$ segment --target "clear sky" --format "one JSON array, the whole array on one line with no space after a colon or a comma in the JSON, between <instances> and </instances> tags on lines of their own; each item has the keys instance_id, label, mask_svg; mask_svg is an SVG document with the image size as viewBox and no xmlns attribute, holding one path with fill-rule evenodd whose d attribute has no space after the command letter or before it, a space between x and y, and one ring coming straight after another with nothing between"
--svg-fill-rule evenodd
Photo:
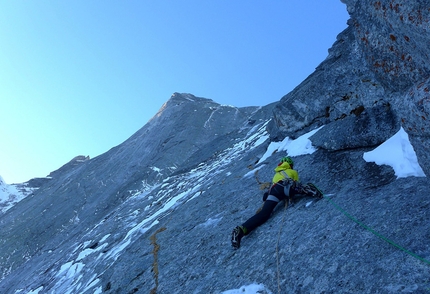
<instances>
[{"instance_id":1,"label":"clear sky","mask_svg":"<svg viewBox=\"0 0 430 294\"><path fill-rule=\"evenodd\" d=\"M326 57L338 34L345 29L348 16L345 5L338 0L289 0L261 1L229 0L205 1L199 0L151 1L147 0L113 1L48 1L0 0L0 174L7 183L20 183L35 177L44 177L78 155L88 155L92 158L123 142L144 125L175 92L184 92L211 99L218 103L236 106L262 106L278 100L305 79Z\"/></svg>"}]
</instances>

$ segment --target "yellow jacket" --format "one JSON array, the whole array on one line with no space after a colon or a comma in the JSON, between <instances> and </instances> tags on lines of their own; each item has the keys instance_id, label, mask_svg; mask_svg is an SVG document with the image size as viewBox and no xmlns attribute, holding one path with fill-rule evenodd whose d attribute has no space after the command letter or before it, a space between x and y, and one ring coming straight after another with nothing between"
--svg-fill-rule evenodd
<instances>
[{"instance_id":1,"label":"yellow jacket","mask_svg":"<svg viewBox=\"0 0 430 294\"><path fill-rule=\"evenodd\" d=\"M293 179L295 181L299 181L299 177L297 171L292 169L291 169L290 165L286 162L284 162L276 167L275 170L275 174L272 180L273 183L276 183L284 179L285 177L283 173L280 171L283 171L287 174L289 178Z\"/></svg>"}]
</instances>

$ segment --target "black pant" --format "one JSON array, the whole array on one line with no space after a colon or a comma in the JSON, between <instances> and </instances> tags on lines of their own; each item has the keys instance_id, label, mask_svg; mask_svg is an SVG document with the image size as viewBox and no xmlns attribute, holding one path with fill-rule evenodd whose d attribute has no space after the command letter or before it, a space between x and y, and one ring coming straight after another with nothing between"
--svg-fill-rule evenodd
<instances>
[{"instance_id":1,"label":"black pant","mask_svg":"<svg viewBox=\"0 0 430 294\"><path fill-rule=\"evenodd\" d=\"M261 211L256 214L250 218L244 223L241 225L247 229L246 234L250 233L253 230L268 220L272 212L278 203L279 202L268 200L266 200Z\"/></svg>"},{"instance_id":2,"label":"black pant","mask_svg":"<svg viewBox=\"0 0 430 294\"><path fill-rule=\"evenodd\" d=\"M250 233L253 230L267 221L276 206L279 202L274 201L270 200L266 200L260 212L259 212L247 220L247 221L241 225L246 228L246 234ZM275 184L270 188L269 194L274 196L280 200L285 200L287 196L285 195L284 190L284 186L280 184ZM293 190L294 189L290 189L289 193L292 197Z\"/></svg>"}]
</instances>

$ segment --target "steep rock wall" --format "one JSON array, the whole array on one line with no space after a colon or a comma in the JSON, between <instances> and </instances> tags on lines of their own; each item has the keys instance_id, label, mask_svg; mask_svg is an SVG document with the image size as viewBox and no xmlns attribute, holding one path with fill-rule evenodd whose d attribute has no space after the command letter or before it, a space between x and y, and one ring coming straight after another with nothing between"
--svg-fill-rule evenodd
<instances>
[{"instance_id":1,"label":"steep rock wall","mask_svg":"<svg viewBox=\"0 0 430 294\"><path fill-rule=\"evenodd\" d=\"M46 252L46 248L57 248L63 244L69 235L74 236L81 234L83 228L91 227L106 218L122 203L132 196L135 191L143 187L156 185L175 173L181 173L209 159L229 145L244 136L260 119L269 117L273 107L249 107L239 108L221 105L209 99L196 97L190 94L175 93L149 122L126 141L103 154L92 159L81 157L76 158L50 174L52 178L46 181L29 196L10 209L7 214L0 215L2 229L0 243L0 272L4 274L24 265L30 257Z\"/></svg>"},{"instance_id":2,"label":"steep rock wall","mask_svg":"<svg viewBox=\"0 0 430 294\"><path fill-rule=\"evenodd\" d=\"M430 9L427 1L394 1L390 0L378 1L345 1L350 17L347 29L338 35L337 40L330 50L328 56L305 81L281 99L274 111L274 119L269 128L272 139L277 140L288 136L295 137L307 130L323 124L327 125L326 133L332 128L333 137L336 137L337 121L346 119L345 124L349 126L354 119L372 108L385 108L393 114L391 121L382 120L388 125L382 127L378 121L369 121L368 136L374 136L372 129L384 134L379 140L363 140L369 142L369 146L380 144L402 126L406 130L417 153L418 159L426 174L430 175L430 95L429 91L430 63ZM350 144L338 144L338 149L344 146L361 144L352 138ZM333 149L333 144L322 143L321 146L330 145Z\"/></svg>"}]
</instances>

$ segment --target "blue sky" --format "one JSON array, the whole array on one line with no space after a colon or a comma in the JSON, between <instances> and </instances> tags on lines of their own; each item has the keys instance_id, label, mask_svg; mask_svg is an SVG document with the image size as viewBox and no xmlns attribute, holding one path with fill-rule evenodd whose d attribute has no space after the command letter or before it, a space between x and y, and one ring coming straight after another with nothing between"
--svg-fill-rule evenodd
<instances>
[{"instance_id":1,"label":"blue sky","mask_svg":"<svg viewBox=\"0 0 430 294\"><path fill-rule=\"evenodd\" d=\"M88 155L92 158L123 142L146 123L170 97L175 92L184 92L211 99L218 103L239 106L261 106L278 100L305 79L327 56L327 52L340 32L345 29L348 16L345 5L338 0L322 1L223 1L180 0L174 1L0 1L0 93L0 174L7 183L23 182L35 177L44 177L78 155Z\"/></svg>"}]
</instances>

